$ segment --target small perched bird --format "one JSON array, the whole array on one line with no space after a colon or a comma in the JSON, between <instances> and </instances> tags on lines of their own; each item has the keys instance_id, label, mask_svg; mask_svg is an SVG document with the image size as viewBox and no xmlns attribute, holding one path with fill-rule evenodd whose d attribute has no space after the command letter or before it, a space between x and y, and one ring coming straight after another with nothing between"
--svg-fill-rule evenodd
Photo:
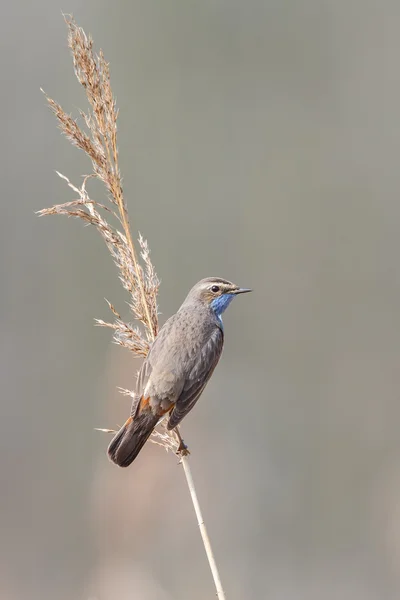
<instances>
[{"instance_id":1,"label":"small perched bird","mask_svg":"<svg viewBox=\"0 0 400 600\"><path fill-rule=\"evenodd\" d=\"M167 428L170 430L176 427L193 407L203 391L219 360L223 348L224 336L223 324L221 316L236 295L252 291L220 278L212 277L201 280L193 287L179 310L164 324L152 345L139 373L138 380L138 392L139 400L132 403L131 415L123 426L116 434L108 448L108 455L113 462L122 467L128 467L137 456L160 419L169 414Z\"/></svg>"}]
</instances>

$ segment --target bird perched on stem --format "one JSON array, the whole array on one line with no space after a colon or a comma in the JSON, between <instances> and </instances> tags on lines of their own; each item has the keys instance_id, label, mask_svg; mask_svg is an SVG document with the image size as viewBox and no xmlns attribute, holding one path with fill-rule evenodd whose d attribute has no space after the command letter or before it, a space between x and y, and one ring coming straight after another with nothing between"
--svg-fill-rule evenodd
<instances>
[{"instance_id":1,"label":"bird perched on stem","mask_svg":"<svg viewBox=\"0 0 400 600\"><path fill-rule=\"evenodd\" d=\"M137 456L160 419L168 414L168 430L174 429L194 406L203 391L219 360L223 347L224 333L221 315L236 295L252 291L220 278L212 277L201 280L193 287L179 310L164 324L152 345L139 373L138 382L138 392L139 400L132 403L131 415L123 426L115 435L108 448L108 455L113 462L122 467L128 467Z\"/></svg>"}]
</instances>

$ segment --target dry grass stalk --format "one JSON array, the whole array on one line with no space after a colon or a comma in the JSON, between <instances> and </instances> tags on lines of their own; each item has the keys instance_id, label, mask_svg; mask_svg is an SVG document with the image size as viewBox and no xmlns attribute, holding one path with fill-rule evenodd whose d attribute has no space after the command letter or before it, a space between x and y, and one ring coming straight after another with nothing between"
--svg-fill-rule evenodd
<instances>
[{"instance_id":1,"label":"dry grass stalk","mask_svg":"<svg viewBox=\"0 0 400 600\"><path fill-rule=\"evenodd\" d=\"M159 281L152 263L147 241L139 234L139 259L132 240L127 209L123 192L121 175L118 164L117 125L118 112L110 83L109 66L102 53L96 54L93 49L93 42L75 22L71 16L64 16L68 31L68 44L72 54L75 72L78 80L85 90L90 107L87 112L80 111L86 131L52 99L46 96L49 105L57 118L60 129L73 145L84 151L91 161L93 173L84 177L81 187L74 186L65 176L58 173L77 196L73 201L38 211L40 216L58 214L80 218L86 223L95 226L103 238L119 270L119 276L123 286L130 295L130 307L134 317L139 323L138 327L125 323L112 304L108 303L115 320L111 323L96 319L97 325L110 328L114 333L113 338L116 343L132 351L135 356L146 357L151 343L158 333L158 319L157 300ZM187 457L183 452L181 458L188 486L219 599L225 599L217 568L201 513ZM177 451L179 443L179 432L170 432L161 424L160 429L152 434L152 441L168 450ZM91 199L86 189L86 183L91 178L98 178L105 186L108 193L109 206ZM135 399L135 392L128 390L120 391ZM116 433L114 429L98 429L103 432ZM110 218L117 222L115 227L110 222Z\"/></svg>"},{"instance_id":2,"label":"dry grass stalk","mask_svg":"<svg viewBox=\"0 0 400 600\"><path fill-rule=\"evenodd\" d=\"M130 307L134 317L139 322L140 327L125 323L113 305L107 302L114 317L113 323L97 319L95 324L113 329L113 338L116 343L130 350L137 357L146 357L151 343L158 332L158 317L157 300L159 281L152 263L147 241L139 234L139 259L131 236L128 212L124 198L121 175L118 163L117 128L118 112L111 88L109 68L102 52L96 54L93 49L93 42L70 16L64 16L68 31L68 44L71 51L76 77L85 90L90 107L87 112L80 111L83 126L65 112L61 105L46 95L49 106L55 115L62 132L72 144L82 150L90 158L93 172L84 177L80 187L73 185L66 176L59 173L76 195L75 200L38 211L41 216L59 214L82 219L85 223L95 226L103 238L119 271L119 276L123 286L130 295ZM89 178L97 178L106 186L109 205L103 204L90 198L86 187ZM167 433L164 428L152 436L155 443L164 445L167 449L176 450L178 445L175 436Z\"/></svg>"}]
</instances>

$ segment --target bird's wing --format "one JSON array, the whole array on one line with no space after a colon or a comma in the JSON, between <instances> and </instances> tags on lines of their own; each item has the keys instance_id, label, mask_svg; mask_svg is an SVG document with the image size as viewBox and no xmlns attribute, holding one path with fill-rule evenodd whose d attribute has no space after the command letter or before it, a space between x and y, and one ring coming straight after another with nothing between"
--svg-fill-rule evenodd
<instances>
[{"instance_id":1,"label":"bird's wing","mask_svg":"<svg viewBox=\"0 0 400 600\"><path fill-rule=\"evenodd\" d=\"M202 392L213 372L219 360L223 348L224 334L220 328L216 327L211 336L201 350L197 361L187 378L182 391L174 407L168 422L168 429L172 429L177 426L187 413L192 409Z\"/></svg>"},{"instance_id":2,"label":"bird's wing","mask_svg":"<svg viewBox=\"0 0 400 600\"><path fill-rule=\"evenodd\" d=\"M134 417L141 397L144 391L153 370L153 366L157 361L160 351L163 347L173 325L176 315L172 315L174 316L168 319L161 329L157 336L151 345L147 356L144 361L138 374L137 385L137 392L131 406L131 416Z\"/></svg>"}]
</instances>

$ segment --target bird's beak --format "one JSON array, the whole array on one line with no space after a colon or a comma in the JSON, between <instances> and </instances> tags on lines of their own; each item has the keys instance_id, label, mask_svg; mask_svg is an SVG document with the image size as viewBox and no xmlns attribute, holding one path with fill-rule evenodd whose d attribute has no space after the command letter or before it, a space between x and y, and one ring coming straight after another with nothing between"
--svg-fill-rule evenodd
<instances>
[{"instance_id":1,"label":"bird's beak","mask_svg":"<svg viewBox=\"0 0 400 600\"><path fill-rule=\"evenodd\" d=\"M239 288L235 290L234 289L233 294L237 295L238 294L248 293L252 291L252 289L246 288Z\"/></svg>"}]
</instances>

